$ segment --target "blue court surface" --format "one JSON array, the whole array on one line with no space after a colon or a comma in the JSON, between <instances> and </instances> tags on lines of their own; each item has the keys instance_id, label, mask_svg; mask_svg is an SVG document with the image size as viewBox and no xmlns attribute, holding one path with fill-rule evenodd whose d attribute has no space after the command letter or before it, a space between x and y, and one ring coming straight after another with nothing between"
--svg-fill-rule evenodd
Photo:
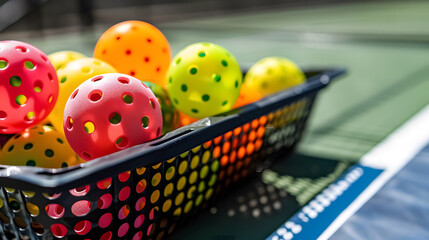
<instances>
[{"instance_id":1,"label":"blue court surface","mask_svg":"<svg viewBox=\"0 0 429 240\"><path fill-rule=\"evenodd\" d=\"M429 131L427 123L429 122L429 108L427 108L395 132L362 158L361 162L353 166L349 170L291 218L266 239L389 239L427 239L429 235L429 205L427 201L429 194L427 175L429 167Z\"/></svg>"}]
</instances>

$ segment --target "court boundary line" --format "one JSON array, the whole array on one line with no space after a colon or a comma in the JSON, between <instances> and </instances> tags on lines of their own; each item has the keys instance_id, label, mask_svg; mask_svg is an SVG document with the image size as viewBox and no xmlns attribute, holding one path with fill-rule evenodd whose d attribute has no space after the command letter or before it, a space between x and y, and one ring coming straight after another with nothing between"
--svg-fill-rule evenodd
<instances>
[{"instance_id":1,"label":"court boundary line","mask_svg":"<svg viewBox=\"0 0 429 240\"><path fill-rule=\"evenodd\" d=\"M369 167L385 169L346 209L342 211L332 223L325 230L318 238L320 240L328 239L355 213L369 200L401 169L417 154L429 143L429 127L427 126L429 122L429 104L416 115L391 134L382 142L372 149L370 152L363 156L358 164Z\"/></svg>"}]
</instances>

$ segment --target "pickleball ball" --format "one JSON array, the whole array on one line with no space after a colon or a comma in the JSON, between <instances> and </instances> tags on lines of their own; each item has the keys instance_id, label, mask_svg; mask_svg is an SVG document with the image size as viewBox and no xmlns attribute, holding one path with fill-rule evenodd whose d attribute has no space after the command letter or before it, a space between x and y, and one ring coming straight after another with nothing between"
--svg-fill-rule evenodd
<instances>
[{"instance_id":1,"label":"pickleball ball","mask_svg":"<svg viewBox=\"0 0 429 240\"><path fill-rule=\"evenodd\" d=\"M60 132L64 134L63 129L63 121L64 109L68 99L74 90L81 84L85 81L93 77L101 74L110 73L116 73L116 70L110 65L98 59L92 58L80 58L82 59L75 60L68 63L58 70L57 73L59 81L59 90L58 99L56 104L48 118L53 126Z\"/></svg>"},{"instance_id":2,"label":"pickleball ball","mask_svg":"<svg viewBox=\"0 0 429 240\"><path fill-rule=\"evenodd\" d=\"M154 83L143 81L144 84L149 87L154 94L158 101L159 102L162 114L163 122L162 134L164 134L173 130L179 127L179 113L171 102L171 101L166 90L159 85Z\"/></svg>"},{"instance_id":3,"label":"pickleball ball","mask_svg":"<svg viewBox=\"0 0 429 240\"><path fill-rule=\"evenodd\" d=\"M258 90L259 89L252 88L246 85L246 83L243 83L241 87L239 96L236 102L233 107L234 108L238 108L257 101L262 98L262 96Z\"/></svg>"},{"instance_id":4,"label":"pickleball ball","mask_svg":"<svg viewBox=\"0 0 429 240\"><path fill-rule=\"evenodd\" d=\"M96 76L82 83L71 95L65 107L63 123L65 135L69 143L76 153L85 160L90 160L99 157L145 142L160 136L162 128L162 115L159 103L152 91L139 80L129 75L116 73L109 73Z\"/></svg>"},{"instance_id":5,"label":"pickleball ball","mask_svg":"<svg viewBox=\"0 0 429 240\"><path fill-rule=\"evenodd\" d=\"M171 59L171 52L169 44L165 36L154 26L148 23L140 21L126 21L117 24L111 27L101 35L94 49L94 57L102 60L110 64L117 69L118 72L133 76L143 81L149 81L165 87L165 75L168 69Z\"/></svg>"},{"instance_id":6,"label":"pickleball ball","mask_svg":"<svg viewBox=\"0 0 429 240\"><path fill-rule=\"evenodd\" d=\"M234 56L226 49L218 45L211 43L195 43L183 49L175 56L173 61L167 74L168 84L168 91L175 107L187 115L194 118L202 118L221 113L230 110L238 98L242 81L242 74L239 66Z\"/></svg>"},{"instance_id":7,"label":"pickleball ball","mask_svg":"<svg viewBox=\"0 0 429 240\"><path fill-rule=\"evenodd\" d=\"M59 51L48 55L48 57L51 62L56 70L57 70L68 63L75 60L83 58L86 58L86 56L80 53L73 51Z\"/></svg>"},{"instance_id":8,"label":"pickleball ball","mask_svg":"<svg viewBox=\"0 0 429 240\"><path fill-rule=\"evenodd\" d=\"M260 92L262 96L266 96L286 89L300 84L305 82L305 76L299 66L293 62L285 58L281 57L267 57L259 61L252 66L247 73L244 78L244 83L250 88L256 89Z\"/></svg>"},{"instance_id":9,"label":"pickleball ball","mask_svg":"<svg viewBox=\"0 0 429 240\"><path fill-rule=\"evenodd\" d=\"M4 146L0 155L0 164L20 166L34 166L46 168L59 168L71 166L80 163L75 153L67 143L64 136L51 127L46 125L37 125L22 132L14 136L6 142L5 146Z\"/></svg>"},{"instance_id":10,"label":"pickleball ball","mask_svg":"<svg viewBox=\"0 0 429 240\"><path fill-rule=\"evenodd\" d=\"M18 41L0 41L0 134L11 134L20 132L27 128L37 124L46 118L53 108L57 100L58 94L58 84L57 75L53 66L46 55L41 51L32 45Z\"/></svg>"},{"instance_id":11,"label":"pickleball ball","mask_svg":"<svg viewBox=\"0 0 429 240\"><path fill-rule=\"evenodd\" d=\"M180 118L179 122L180 124L179 126L181 127L186 126L199 120L200 119L190 117L185 114L181 112L180 112L179 116Z\"/></svg>"}]
</instances>

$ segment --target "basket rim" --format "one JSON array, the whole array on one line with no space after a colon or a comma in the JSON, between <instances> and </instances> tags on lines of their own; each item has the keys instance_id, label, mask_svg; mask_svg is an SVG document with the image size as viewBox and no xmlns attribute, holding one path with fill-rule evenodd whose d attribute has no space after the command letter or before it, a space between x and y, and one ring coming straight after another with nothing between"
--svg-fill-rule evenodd
<instances>
[{"instance_id":1,"label":"basket rim","mask_svg":"<svg viewBox=\"0 0 429 240\"><path fill-rule=\"evenodd\" d=\"M66 189L70 189L83 185L87 182L93 182L113 176L122 172L148 165L154 165L183 153L183 149L191 149L218 136L274 110L301 97L315 93L325 87L334 79L346 73L346 68L327 68L323 69L312 68L303 70L308 77L305 83L295 87L263 98L255 102L219 115L202 119L194 123L172 131L156 139L78 165L59 169L52 169L23 166L14 166L0 165L0 186L25 190L53 193ZM246 68L242 72L246 74Z\"/></svg>"}]
</instances>

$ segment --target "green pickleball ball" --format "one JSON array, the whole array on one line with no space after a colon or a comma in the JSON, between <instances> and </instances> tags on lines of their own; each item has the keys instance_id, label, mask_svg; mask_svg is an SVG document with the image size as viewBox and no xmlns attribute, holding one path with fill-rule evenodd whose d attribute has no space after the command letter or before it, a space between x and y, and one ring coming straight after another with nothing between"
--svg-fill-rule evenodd
<instances>
[{"instance_id":1,"label":"green pickleball ball","mask_svg":"<svg viewBox=\"0 0 429 240\"><path fill-rule=\"evenodd\" d=\"M180 118L178 110L175 108L170 99L166 90L159 85L151 82L143 81L144 84L152 90L158 101L162 112L163 122L162 134L164 134L173 130L179 127L179 122Z\"/></svg>"},{"instance_id":2,"label":"green pickleball ball","mask_svg":"<svg viewBox=\"0 0 429 240\"><path fill-rule=\"evenodd\" d=\"M171 99L176 108L187 115L196 118L202 118L214 115L230 110L238 98L242 81L242 73L235 57L226 49L218 45L211 43L196 43L186 47L182 50L174 57L167 74L168 91Z\"/></svg>"}]
</instances>

